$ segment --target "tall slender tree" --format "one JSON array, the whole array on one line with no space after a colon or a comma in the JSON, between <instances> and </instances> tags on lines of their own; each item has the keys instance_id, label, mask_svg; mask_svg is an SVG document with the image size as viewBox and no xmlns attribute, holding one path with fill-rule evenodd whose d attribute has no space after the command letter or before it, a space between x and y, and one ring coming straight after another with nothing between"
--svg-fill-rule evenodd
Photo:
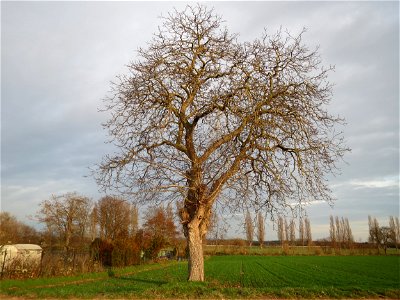
<instances>
[{"instance_id":1,"label":"tall slender tree","mask_svg":"<svg viewBox=\"0 0 400 300\"><path fill-rule=\"evenodd\" d=\"M345 228L344 233L345 231L345 240L348 248L351 248L353 246L354 240L354 239L348 218L346 217L344 220Z\"/></svg>"},{"instance_id":2,"label":"tall slender tree","mask_svg":"<svg viewBox=\"0 0 400 300\"><path fill-rule=\"evenodd\" d=\"M369 242L375 245L379 254L379 249L381 244L382 238L381 233L382 233L380 229L381 228L378 221L375 217L368 216L369 230Z\"/></svg>"},{"instance_id":3,"label":"tall slender tree","mask_svg":"<svg viewBox=\"0 0 400 300\"><path fill-rule=\"evenodd\" d=\"M245 219L245 226L246 238L249 245L250 246L252 245L254 238L254 228L253 221L251 215L249 211L247 211Z\"/></svg>"},{"instance_id":4,"label":"tall slender tree","mask_svg":"<svg viewBox=\"0 0 400 300\"><path fill-rule=\"evenodd\" d=\"M284 218L284 222L285 238L285 243L288 244L290 239L290 230L288 222L286 217Z\"/></svg>"},{"instance_id":5,"label":"tall slender tree","mask_svg":"<svg viewBox=\"0 0 400 300\"><path fill-rule=\"evenodd\" d=\"M101 238L112 242L124 240L129 237L129 228L131 224L130 208L130 204L124 199L119 197L111 196L105 196L98 201L97 206L97 212L98 214L97 219L99 223L99 229Z\"/></svg>"},{"instance_id":6,"label":"tall slender tree","mask_svg":"<svg viewBox=\"0 0 400 300\"><path fill-rule=\"evenodd\" d=\"M289 228L290 238L290 242L292 246L294 246L296 242L296 227L295 220L293 219L291 219L289 227L291 228Z\"/></svg>"},{"instance_id":7,"label":"tall slender tree","mask_svg":"<svg viewBox=\"0 0 400 300\"><path fill-rule=\"evenodd\" d=\"M335 217L336 231L336 235L338 243L338 246L341 248L343 245L344 240L343 239L343 234L342 225L338 216Z\"/></svg>"},{"instance_id":8,"label":"tall slender tree","mask_svg":"<svg viewBox=\"0 0 400 300\"><path fill-rule=\"evenodd\" d=\"M210 221L210 225L209 230L207 234L208 238L212 239L214 241L214 245L218 245L219 241L224 239L225 235L226 235L229 228L229 224L224 220L216 213L212 213Z\"/></svg>"},{"instance_id":9,"label":"tall slender tree","mask_svg":"<svg viewBox=\"0 0 400 300\"><path fill-rule=\"evenodd\" d=\"M263 246L265 239L265 228L264 219L263 215L261 211L259 211L257 215L257 237L260 247L264 247Z\"/></svg>"},{"instance_id":10,"label":"tall slender tree","mask_svg":"<svg viewBox=\"0 0 400 300\"><path fill-rule=\"evenodd\" d=\"M279 216L278 220L277 221L277 228L278 240L280 241L282 248L284 244L286 239L285 232L285 227L284 220L283 216Z\"/></svg>"},{"instance_id":11,"label":"tall slender tree","mask_svg":"<svg viewBox=\"0 0 400 300\"><path fill-rule=\"evenodd\" d=\"M299 223L299 240L302 246L304 246L305 235L304 220L303 218L300 218Z\"/></svg>"},{"instance_id":12,"label":"tall slender tree","mask_svg":"<svg viewBox=\"0 0 400 300\"><path fill-rule=\"evenodd\" d=\"M336 248L336 240L337 238L336 229L334 217L331 214L330 219L330 236L331 246L334 248Z\"/></svg>"},{"instance_id":13,"label":"tall slender tree","mask_svg":"<svg viewBox=\"0 0 400 300\"><path fill-rule=\"evenodd\" d=\"M305 233L305 239L306 241L308 246L311 246L312 244L312 239L311 224L309 219L307 218L304 219Z\"/></svg>"},{"instance_id":14,"label":"tall slender tree","mask_svg":"<svg viewBox=\"0 0 400 300\"><path fill-rule=\"evenodd\" d=\"M399 243L400 239L400 233L399 222L399 218L397 217L390 216L389 219L390 237L393 242L394 243L397 250L398 250Z\"/></svg>"}]
</instances>

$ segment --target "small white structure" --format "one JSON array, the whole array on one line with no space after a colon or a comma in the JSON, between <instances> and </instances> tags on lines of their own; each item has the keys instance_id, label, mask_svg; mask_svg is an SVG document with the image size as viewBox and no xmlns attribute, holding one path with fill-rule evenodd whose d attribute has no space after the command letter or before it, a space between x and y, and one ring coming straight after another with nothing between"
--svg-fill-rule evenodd
<instances>
[{"instance_id":1,"label":"small white structure","mask_svg":"<svg viewBox=\"0 0 400 300\"><path fill-rule=\"evenodd\" d=\"M32 266L37 266L40 264L42 255L42 249L39 245L31 244L11 244L5 245L0 246L0 269L13 267L20 268L26 268Z\"/></svg>"}]
</instances>

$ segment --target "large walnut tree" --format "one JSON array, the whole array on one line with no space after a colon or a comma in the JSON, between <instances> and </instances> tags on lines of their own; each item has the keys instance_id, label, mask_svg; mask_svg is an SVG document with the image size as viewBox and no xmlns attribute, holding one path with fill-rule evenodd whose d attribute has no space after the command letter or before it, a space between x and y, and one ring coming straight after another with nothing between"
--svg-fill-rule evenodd
<instances>
[{"instance_id":1,"label":"large walnut tree","mask_svg":"<svg viewBox=\"0 0 400 300\"><path fill-rule=\"evenodd\" d=\"M331 67L323 68L317 50L309 50L302 42L303 32L295 36L283 31L270 35L266 33L260 38L252 42L242 43L223 26L221 18L205 6L191 6L181 12L175 11L164 18L164 23L145 49L138 49L138 60L129 65L129 74L120 76L113 86L113 93L106 104L111 117L105 125L118 150L116 154L105 157L99 168L97 179L101 186L136 195L137 200L181 201L180 216L189 249L189 280L204 281L202 242L208 228L211 211L216 201L232 208L245 206L268 210L295 203L302 204L312 200L332 201L325 177L336 169L335 163L347 149L342 143L341 134L336 134L334 128L342 120L329 114L326 110L331 96L331 85L326 79Z\"/></svg>"}]
</instances>

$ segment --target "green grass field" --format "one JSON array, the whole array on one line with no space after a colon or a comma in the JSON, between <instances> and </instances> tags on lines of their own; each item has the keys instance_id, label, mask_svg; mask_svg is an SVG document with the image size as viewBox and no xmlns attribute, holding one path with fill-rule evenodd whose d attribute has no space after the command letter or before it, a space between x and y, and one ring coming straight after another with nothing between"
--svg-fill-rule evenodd
<instances>
[{"instance_id":1,"label":"green grass field","mask_svg":"<svg viewBox=\"0 0 400 300\"><path fill-rule=\"evenodd\" d=\"M281 298L389 298L400 299L399 275L400 256L236 256L215 256L207 259L205 263L206 283L186 283L187 269L187 263L169 262L161 264L144 265L115 270L112 275L105 273L87 274L80 277L65 277L41 279L34 279L21 281L13 280L2 280L0 294L4 297L19 296L26 298L99 298L103 299L120 298L260 298L264 297Z\"/></svg>"}]
</instances>

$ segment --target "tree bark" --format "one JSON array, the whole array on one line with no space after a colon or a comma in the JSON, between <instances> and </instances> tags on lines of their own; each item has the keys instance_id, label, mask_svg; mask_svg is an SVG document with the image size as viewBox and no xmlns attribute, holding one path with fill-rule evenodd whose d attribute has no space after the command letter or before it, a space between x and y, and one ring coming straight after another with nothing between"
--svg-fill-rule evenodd
<instances>
[{"instance_id":1,"label":"tree bark","mask_svg":"<svg viewBox=\"0 0 400 300\"><path fill-rule=\"evenodd\" d=\"M187 237L187 242L189 250L188 276L188 281L204 281L204 263L202 241L202 237L197 222L192 222L188 224Z\"/></svg>"}]
</instances>

